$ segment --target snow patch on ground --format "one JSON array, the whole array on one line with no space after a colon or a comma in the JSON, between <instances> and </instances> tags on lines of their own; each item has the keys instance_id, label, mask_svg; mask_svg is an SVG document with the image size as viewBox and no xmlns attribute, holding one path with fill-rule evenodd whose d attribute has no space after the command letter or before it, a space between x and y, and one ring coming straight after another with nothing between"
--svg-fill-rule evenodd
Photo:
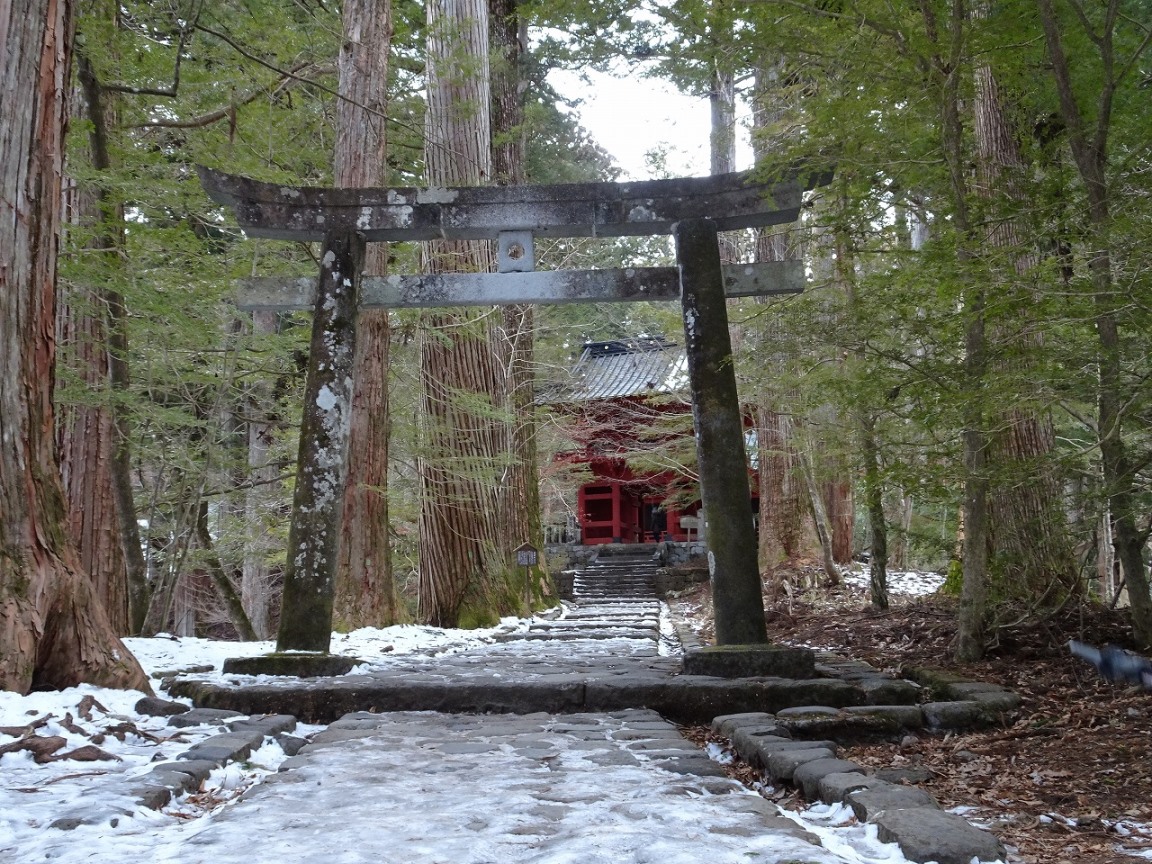
<instances>
[{"instance_id":1,"label":"snow patch on ground","mask_svg":"<svg viewBox=\"0 0 1152 864\"><path fill-rule=\"evenodd\" d=\"M945 576L939 573L908 571L887 572L888 591L891 596L925 596L933 594L944 584ZM849 585L867 590L870 583L867 565L855 565L852 569L844 574L845 583Z\"/></svg>"}]
</instances>

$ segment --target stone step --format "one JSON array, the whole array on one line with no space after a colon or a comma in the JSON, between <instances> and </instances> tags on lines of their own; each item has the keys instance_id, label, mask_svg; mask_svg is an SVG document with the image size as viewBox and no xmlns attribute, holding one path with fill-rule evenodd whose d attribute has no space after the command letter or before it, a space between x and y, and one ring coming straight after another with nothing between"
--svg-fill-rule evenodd
<instances>
[{"instance_id":1,"label":"stone step","mask_svg":"<svg viewBox=\"0 0 1152 864\"><path fill-rule=\"evenodd\" d=\"M500 642L519 641L544 641L553 640L560 641L630 639L656 641L656 635L650 631L636 630L602 631L567 631L541 632L529 631L525 633L507 634L496 637L496 641Z\"/></svg>"},{"instance_id":2,"label":"stone step","mask_svg":"<svg viewBox=\"0 0 1152 864\"><path fill-rule=\"evenodd\" d=\"M553 621L546 623L534 624L528 629L533 632L549 632L555 630L660 630L660 621L624 621L610 624L603 621Z\"/></svg>"}]
</instances>

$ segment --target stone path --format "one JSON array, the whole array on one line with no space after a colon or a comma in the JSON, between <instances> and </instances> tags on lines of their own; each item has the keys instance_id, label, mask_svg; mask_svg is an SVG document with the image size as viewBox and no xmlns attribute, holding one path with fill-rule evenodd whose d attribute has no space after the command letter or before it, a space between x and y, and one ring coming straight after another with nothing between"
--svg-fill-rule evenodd
<instances>
[{"instance_id":1,"label":"stone path","mask_svg":"<svg viewBox=\"0 0 1152 864\"><path fill-rule=\"evenodd\" d=\"M861 808L862 820L888 819L886 838L906 845L911 861L927 847L941 864L968 864L974 855L995 859L996 840L913 795L887 797L879 782L836 757L835 742L789 740L858 729L861 716L914 727L926 718L918 688L853 661L817 666L825 677L799 681L775 678L724 679L682 674L680 658L661 655L660 612L647 561L606 561L579 576L575 601L560 616L507 635L497 644L445 657L399 657L382 662L365 673L320 681L235 682L240 686L186 680L173 683L172 693L193 696L197 704L253 714L291 714L310 722L335 722L240 805L197 836L200 861L253 863L235 846L239 832L283 832L302 859L324 852L331 810L347 799L338 830L351 838L344 861L567 862L787 861L814 864L852 860L821 847L766 801L735 783L663 718L705 722L724 714L740 750L780 782L800 782L817 798ZM966 692L977 712L979 691ZM417 796L418 815L404 807ZM946 828L960 838L942 843ZM987 695L991 704L1006 698L998 693Z\"/></svg>"},{"instance_id":2,"label":"stone path","mask_svg":"<svg viewBox=\"0 0 1152 864\"><path fill-rule=\"evenodd\" d=\"M543 715L487 717L419 713L353 714L339 720L289 763L183 846L184 861L253 864L260 854L244 838L270 837L280 852L266 856L273 861L296 860L477 864L513 862L580 862L584 864L630 864L634 862L793 862L797 864L843 864L846 859L818 846L818 839L778 813L773 805L723 776L721 769L652 711L630 711L611 714Z\"/></svg>"}]
</instances>

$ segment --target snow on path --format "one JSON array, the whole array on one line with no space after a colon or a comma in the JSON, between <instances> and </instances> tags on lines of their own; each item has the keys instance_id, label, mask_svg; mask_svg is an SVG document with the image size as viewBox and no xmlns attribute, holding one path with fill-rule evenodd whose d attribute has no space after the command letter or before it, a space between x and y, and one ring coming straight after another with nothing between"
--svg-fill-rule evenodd
<instances>
[{"instance_id":1,"label":"snow on path","mask_svg":"<svg viewBox=\"0 0 1152 864\"><path fill-rule=\"evenodd\" d=\"M37 732L65 737L68 751L92 741L59 725L70 712L74 723L92 732L129 723L160 741L122 731L124 742L108 736L98 746L121 761L77 762L68 759L37 766L27 752L0 755L0 861L10 864L47 860L107 864L171 861L212 864L311 861L429 864L501 860L502 864L563 864L567 861L676 864L699 861L775 861L790 839L749 829L748 819L725 823L709 796L675 791L686 779L651 766L581 764L579 756L565 756L566 772L551 772L545 763L512 765L521 757L507 752L430 754L397 738L390 745L350 742L318 751L324 759L282 774L234 808L217 806L276 770L285 755L270 741L245 763L215 770L204 794L179 799L161 812L135 809L130 801L119 801L129 813L112 824L83 825L70 832L47 827L60 814L105 798L112 781L147 772L153 762L170 759L220 728L207 725L173 733L165 718L137 715L133 707L142 693L82 687L22 697L0 692L0 726L19 727L51 713L55 717ZM494 636L527 628L528 621L507 620L491 631L446 631L407 626L334 635L333 651L354 654L373 664L404 654L432 657L491 646ZM270 643L237 644L200 639L128 639L148 673L211 665L217 678L222 658L268 651ZM872 826L824 827L818 820L805 826L824 837L835 853L806 845L807 862L859 864L907 864L895 846L877 843ZM524 816L552 792L563 797L563 811L538 810L532 833L522 833ZM77 707L90 695L102 705L82 720ZM277 797L308 784L306 794L275 805ZM720 821L711 836L698 828L704 818ZM0 732L0 746L16 739ZM319 727L303 727L296 734L315 733Z\"/></svg>"}]
</instances>

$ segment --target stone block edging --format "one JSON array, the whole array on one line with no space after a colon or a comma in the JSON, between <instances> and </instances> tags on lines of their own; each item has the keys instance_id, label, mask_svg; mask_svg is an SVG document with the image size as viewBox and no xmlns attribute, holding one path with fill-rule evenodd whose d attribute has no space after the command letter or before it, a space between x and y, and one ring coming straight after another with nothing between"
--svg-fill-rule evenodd
<instances>
[{"instance_id":1,"label":"stone block edging","mask_svg":"<svg viewBox=\"0 0 1152 864\"><path fill-rule=\"evenodd\" d=\"M835 757L835 745L825 741L798 741L789 739L787 727L780 724L780 716L759 712L716 716L711 731L728 738L741 759L763 770L773 782L785 782L800 788L808 800L849 806L860 822L876 823L882 842L895 842L911 861L935 860L941 864L970 864L971 860L990 861L1004 858L1004 849L994 835L972 825L958 815L943 812L938 802L923 789L892 783L874 776L856 763Z\"/></svg>"},{"instance_id":2,"label":"stone block edging","mask_svg":"<svg viewBox=\"0 0 1152 864\"><path fill-rule=\"evenodd\" d=\"M205 738L170 760L153 764L147 774L124 779L103 790L98 804L73 811L54 820L48 827L71 831L81 825L108 823L115 826L121 818L130 818L136 809L160 810L180 794L198 791L212 770L230 763L246 759L270 737L281 741L289 757L305 742L289 735L296 727L296 718L290 715L243 715L233 711L184 707L180 713L158 710L153 713L169 715L168 726L175 728L186 728L197 725L219 723L227 730ZM128 798L134 806L113 803ZM168 702L169 707L182 704Z\"/></svg>"}]
</instances>

